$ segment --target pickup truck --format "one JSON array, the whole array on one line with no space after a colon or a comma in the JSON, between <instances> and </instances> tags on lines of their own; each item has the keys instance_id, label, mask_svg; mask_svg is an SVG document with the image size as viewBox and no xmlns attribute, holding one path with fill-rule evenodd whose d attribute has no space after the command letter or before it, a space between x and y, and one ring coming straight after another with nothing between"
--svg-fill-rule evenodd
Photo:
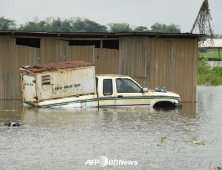
<instances>
[{"instance_id":1,"label":"pickup truck","mask_svg":"<svg viewBox=\"0 0 222 170\"><path fill-rule=\"evenodd\" d=\"M74 61L70 62L56 63L44 65L25 66L20 68L22 80L23 104L36 107L75 107L73 108L86 107L127 106L137 106L160 107L182 107L180 100L180 95L166 90L166 88L158 88L154 90L150 90L146 87L143 87L130 77L129 76L114 74L101 74L95 75L94 65L87 63L81 63L78 61Z\"/></svg>"},{"instance_id":2,"label":"pickup truck","mask_svg":"<svg viewBox=\"0 0 222 170\"><path fill-rule=\"evenodd\" d=\"M164 87L161 93L161 91L149 90L145 87L141 87L138 83L128 76L120 75L105 74L103 75L96 75L96 85L97 93L99 104L99 106L129 106L144 105L152 107L182 107L182 105L180 101L180 95L167 91Z\"/></svg>"}]
</instances>

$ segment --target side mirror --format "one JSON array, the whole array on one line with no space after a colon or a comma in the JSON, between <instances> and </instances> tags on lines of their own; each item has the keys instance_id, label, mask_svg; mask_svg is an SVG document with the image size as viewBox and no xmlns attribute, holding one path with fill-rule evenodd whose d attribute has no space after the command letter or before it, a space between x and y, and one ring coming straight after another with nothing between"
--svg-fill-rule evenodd
<instances>
[{"instance_id":1,"label":"side mirror","mask_svg":"<svg viewBox=\"0 0 222 170\"><path fill-rule=\"evenodd\" d=\"M142 89L142 93L147 93L148 92L148 88L147 87L143 87Z\"/></svg>"}]
</instances>

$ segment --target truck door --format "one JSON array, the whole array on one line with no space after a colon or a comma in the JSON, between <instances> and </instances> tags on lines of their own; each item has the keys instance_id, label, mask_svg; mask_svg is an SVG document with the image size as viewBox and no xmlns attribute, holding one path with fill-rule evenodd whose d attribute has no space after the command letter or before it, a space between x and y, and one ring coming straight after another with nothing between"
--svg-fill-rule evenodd
<instances>
[{"instance_id":1,"label":"truck door","mask_svg":"<svg viewBox=\"0 0 222 170\"><path fill-rule=\"evenodd\" d=\"M127 78L117 78L115 79L116 89L115 93L116 101L116 106L126 106L143 105L147 105L150 103L148 103L149 101L147 95L144 93L142 93L142 88L136 83L132 80Z\"/></svg>"},{"instance_id":2,"label":"truck door","mask_svg":"<svg viewBox=\"0 0 222 170\"><path fill-rule=\"evenodd\" d=\"M113 82L113 78L103 78L105 79L100 79L100 80L99 84L103 86L99 86L103 88L99 88L98 90L99 94L99 105L102 106L115 106L115 100L114 91Z\"/></svg>"}]
</instances>

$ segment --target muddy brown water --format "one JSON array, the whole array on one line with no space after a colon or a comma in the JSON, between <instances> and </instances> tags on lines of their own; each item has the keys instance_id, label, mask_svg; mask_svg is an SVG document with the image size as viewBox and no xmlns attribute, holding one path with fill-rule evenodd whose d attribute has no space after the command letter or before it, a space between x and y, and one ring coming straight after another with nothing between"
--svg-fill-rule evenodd
<instances>
[{"instance_id":1,"label":"muddy brown water","mask_svg":"<svg viewBox=\"0 0 222 170\"><path fill-rule=\"evenodd\" d=\"M197 86L197 103L183 103L183 108L175 110L169 109L148 109L144 107L129 108L107 108L93 109L89 108L85 109L23 109L21 101L17 100L6 100L0 101L0 169L20 169L24 170L29 169L54 169L62 170L69 169L163 169L213 169L217 167L222 167L222 86ZM89 160L95 160L101 156L106 156L108 160L137 161L138 165L109 165L102 167L99 164L95 165L84 165ZM18 122L22 125L19 127L5 127L4 123L9 121ZM206 145L188 144L193 141L207 144Z\"/></svg>"}]
</instances>

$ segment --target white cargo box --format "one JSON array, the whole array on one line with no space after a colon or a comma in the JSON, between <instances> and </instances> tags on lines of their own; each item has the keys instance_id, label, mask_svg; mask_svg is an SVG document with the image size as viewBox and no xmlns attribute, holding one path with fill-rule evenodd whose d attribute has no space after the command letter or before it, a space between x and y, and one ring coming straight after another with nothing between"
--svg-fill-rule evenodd
<instances>
[{"instance_id":1,"label":"white cargo box","mask_svg":"<svg viewBox=\"0 0 222 170\"><path fill-rule=\"evenodd\" d=\"M36 102L53 99L70 97L89 94L95 94L96 90L95 85L95 69L94 64L81 61L71 61L67 62L54 63L46 64L42 64L30 66L24 66L20 68L21 73L22 85L22 92L23 100L30 102Z\"/></svg>"}]
</instances>

